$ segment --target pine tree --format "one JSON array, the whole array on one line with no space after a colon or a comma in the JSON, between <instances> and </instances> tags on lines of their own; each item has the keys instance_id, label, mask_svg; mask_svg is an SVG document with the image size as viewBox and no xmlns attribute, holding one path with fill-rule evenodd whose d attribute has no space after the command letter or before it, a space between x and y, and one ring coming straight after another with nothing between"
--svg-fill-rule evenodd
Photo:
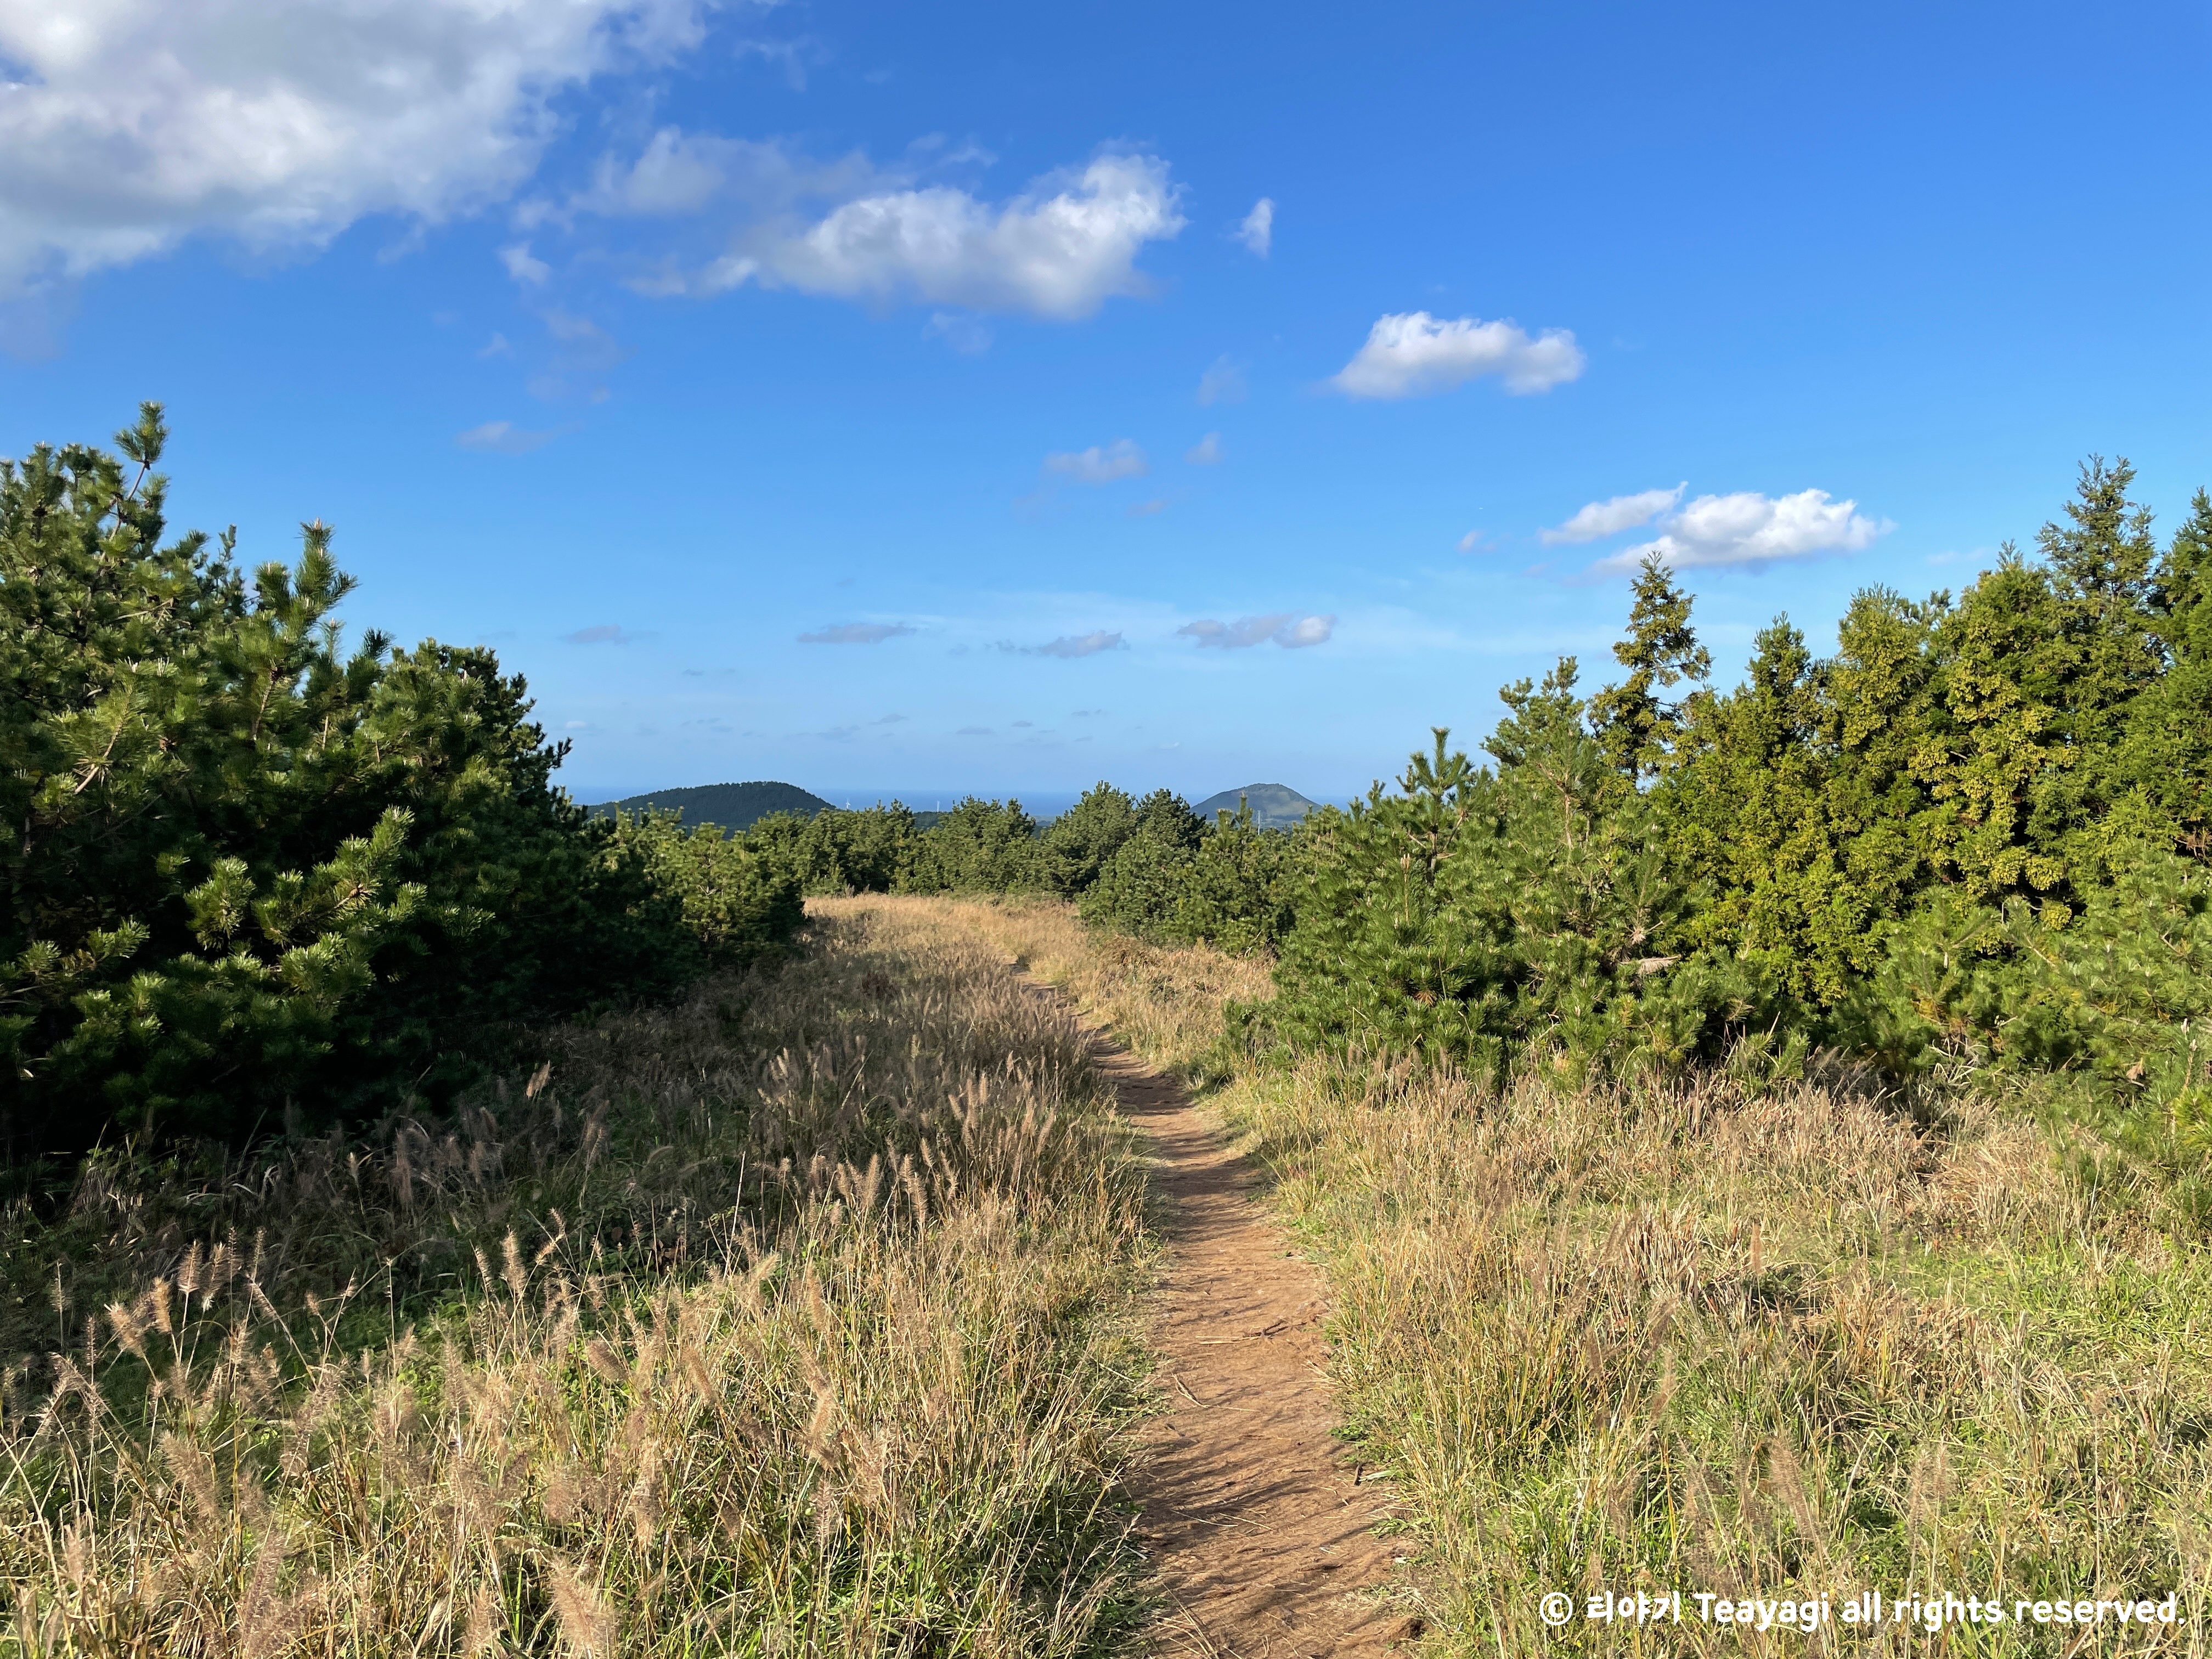
<instances>
[{"instance_id":1,"label":"pine tree","mask_svg":"<svg viewBox=\"0 0 2212 1659\"><path fill-rule=\"evenodd\" d=\"M1710 653L1698 642L1690 624L1692 602L1656 555L1646 555L1634 579L1629 636L1614 646L1615 657L1630 673L1620 685L1606 687L1589 701L1590 725L1608 762L1626 776L1638 783L1657 775L1680 735L1683 705L1658 695L1686 681L1702 684L1711 673Z\"/></svg>"}]
</instances>

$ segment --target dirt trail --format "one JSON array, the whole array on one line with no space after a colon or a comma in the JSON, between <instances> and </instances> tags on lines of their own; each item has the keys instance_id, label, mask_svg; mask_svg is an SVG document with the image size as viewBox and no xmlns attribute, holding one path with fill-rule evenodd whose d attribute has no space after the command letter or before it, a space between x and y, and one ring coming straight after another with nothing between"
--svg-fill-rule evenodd
<instances>
[{"instance_id":1,"label":"dirt trail","mask_svg":"<svg viewBox=\"0 0 2212 1659\"><path fill-rule=\"evenodd\" d=\"M1254 1659L1300 1659L1385 1651L1407 1623L1357 1594L1389 1580L1392 1553L1370 1529L1387 1503L1379 1489L1361 1486L1332 1435L1318 1325L1324 1306L1318 1277L1255 1200L1261 1178L1198 1115L1182 1088L1100 1036L1095 1056L1128 1115L1151 1136L1160 1164L1156 1183L1169 1208L1170 1266L1157 1297L1155 1341L1170 1410L1158 1423L1153 1454L1137 1488L1144 1509L1139 1534L1177 1605L1159 1631L1159 1653Z\"/></svg>"}]
</instances>

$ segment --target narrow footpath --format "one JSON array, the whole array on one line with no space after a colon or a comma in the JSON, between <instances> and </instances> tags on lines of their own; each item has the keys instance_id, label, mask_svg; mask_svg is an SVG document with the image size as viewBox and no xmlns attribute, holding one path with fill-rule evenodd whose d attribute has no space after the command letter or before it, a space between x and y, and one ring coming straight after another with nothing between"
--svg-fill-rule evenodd
<instances>
[{"instance_id":1,"label":"narrow footpath","mask_svg":"<svg viewBox=\"0 0 2212 1659\"><path fill-rule=\"evenodd\" d=\"M1318 1276L1259 1205L1260 1176L1204 1121L1178 1082L1150 1069L1103 1034L1094 1038L1096 1063L1116 1089L1122 1110L1151 1137L1158 1162L1156 1183L1166 1207L1170 1261L1156 1297L1154 1341L1169 1411L1156 1424L1156 1443L1137 1490L1143 1507L1139 1538L1159 1566L1173 1605L1155 1635L1157 1654L1224 1659L1329 1659L1330 1656L1383 1652L1419 1628L1362 1595L1389 1581L1392 1552L1370 1528L1388 1505L1382 1491L1362 1485L1332 1434L1319 1322L1325 1307Z\"/></svg>"}]
</instances>

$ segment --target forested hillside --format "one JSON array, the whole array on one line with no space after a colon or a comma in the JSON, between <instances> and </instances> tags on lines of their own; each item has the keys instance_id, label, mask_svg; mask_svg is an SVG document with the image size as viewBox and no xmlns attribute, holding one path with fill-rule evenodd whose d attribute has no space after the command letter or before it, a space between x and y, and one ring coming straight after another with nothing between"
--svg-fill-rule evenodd
<instances>
[{"instance_id":1,"label":"forested hillside","mask_svg":"<svg viewBox=\"0 0 2212 1659\"><path fill-rule=\"evenodd\" d=\"M829 809L831 804L792 784L773 781L750 781L660 790L587 807L592 817L676 811L688 827L712 823L732 834L740 833L763 817L776 812L806 816Z\"/></svg>"}]
</instances>

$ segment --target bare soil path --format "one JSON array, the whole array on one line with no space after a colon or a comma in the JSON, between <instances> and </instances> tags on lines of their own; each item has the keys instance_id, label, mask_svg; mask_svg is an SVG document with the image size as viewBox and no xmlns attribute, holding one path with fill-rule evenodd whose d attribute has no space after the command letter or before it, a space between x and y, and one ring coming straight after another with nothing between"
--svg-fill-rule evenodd
<instances>
[{"instance_id":1,"label":"bare soil path","mask_svg":"<svg viewBox=\"0 0 2212 1659\"><path fill-rule=\"evenodd\" d=\"M1255 1659L1322 1659L1327 1656L1381 1652L1418 1629L1358 1593L1388 1583L1392 1552L1370 1529L1388 1505L1379 1490L1362 1486L1333 1436L1318 1325L1325 1306L1318 1276L1256 1202L1261 1179L1199 1115L1179 1083L1149 1068L1104 1035L1096 1038L1095 1060L1116 1089L1122 1109L1151 1137L1159 1163L1156 1184L1169 1210L1170 1268L1157 1296L1155 1340L1170 1409L1158 1422L1154 1453L1139 1485L1141 1540L1158 1562L1176 1606L1157 1636L1158 1653Z\"/></svg>"}]
</instances>

